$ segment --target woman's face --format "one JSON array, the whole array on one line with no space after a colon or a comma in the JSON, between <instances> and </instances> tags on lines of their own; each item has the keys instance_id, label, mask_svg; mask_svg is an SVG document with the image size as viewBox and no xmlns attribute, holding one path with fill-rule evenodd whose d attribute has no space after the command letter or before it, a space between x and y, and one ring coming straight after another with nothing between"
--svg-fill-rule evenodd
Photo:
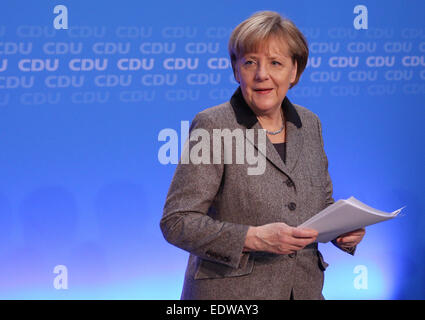
<instances>
[{"instance_id":1,"label":"woman's face","mask_svg":"<svg viewBox=\"0 0 425 320\"><path fill-rule=\"evenodd\" d=\"M249 52L238 58L236 62L235 73L235 79L239 82L244 99L251 108L257 115L266 114L280 107L282 102L286 95L290 85L296 79L297 64L292 62L289 52L287 44L272 38L261 46L258 52Z\"/></svg>"}]
</instances>

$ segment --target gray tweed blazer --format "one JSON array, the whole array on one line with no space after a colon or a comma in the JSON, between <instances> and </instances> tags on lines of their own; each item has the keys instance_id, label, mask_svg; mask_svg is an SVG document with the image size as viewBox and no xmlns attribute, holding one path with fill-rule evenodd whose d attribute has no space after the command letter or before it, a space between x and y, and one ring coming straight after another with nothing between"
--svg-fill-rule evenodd
<instances>
[{"instance_id":1,"label":"gray tweed blazer","mask_svg":"<svg viewBox=\"0 0 425 320\"><path fill-rule=\"evenodd\" d=\"M181 299L289 299L292 293L294 299L323 299L322 291L325 270L328 265L314 243L292 255L280 255L263 252L243 252L246 234L249 226L257 226L275 222L282 222L296 227L335 201L332 197L332 184L328 171L328 161L324 149L320 120L314 113L303 107L292 104L286 96L282 104L286 120L286 162L285 164L268 138L266 144L266 168L262 175L247 175L247 168L253 166L248 164L192 164L178 164L167 195L160 226L166 240L180 248L190 252ZM189 132L201 127L212 134L212 129L262 129L256 117L244 100L239 87L229 101L196 114ZM247 138L246 142L256 146L257 142Z\"/></svg>"}]
</instances>

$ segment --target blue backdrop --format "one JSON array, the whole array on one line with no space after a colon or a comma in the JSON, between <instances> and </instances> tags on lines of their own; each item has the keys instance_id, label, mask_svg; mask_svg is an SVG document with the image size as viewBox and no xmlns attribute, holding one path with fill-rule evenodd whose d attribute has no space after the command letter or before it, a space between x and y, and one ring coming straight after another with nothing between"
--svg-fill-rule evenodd
<instances>
[{"instance_id":1,"label":"blue backdrop","mask_svg":"<svg viewBox=\"0 0 425 320\"><path fill-rule=\"evenodd\" d=\"M407 205L402 217L366 229L367 233L354 258L328 244L319 246L330 265L326 272L324 294L327 299L425 299L425 235L425 202L423 194L425 151L423 123L425 116L425 2L420 0L364 1L311 0L285 1L165 1L8 1L0 3L0 299L179 299L188 254L166 243L159 228L164 200L175 168L174 164L162 165L157 154L164 142L157 139L160 131L169 127L180 135L181 121L192 120L197 112L228 100L235 89L227 52L227 42L232 28L258 10L274 10L292 19L308 38L311 52L309 64L298 85L287 94L291 100L312 110L321 117L335 199L355 197L381 210L391 211ZM55 30L53 8L59 3L68 7L68 30ZM368 29L355 30L353 8L360 3L368 8ZM57 288L55 266L65 266L67 273L67 287ZM360 272L363 283L358 286Z\"/></svg>"}]
</instances>

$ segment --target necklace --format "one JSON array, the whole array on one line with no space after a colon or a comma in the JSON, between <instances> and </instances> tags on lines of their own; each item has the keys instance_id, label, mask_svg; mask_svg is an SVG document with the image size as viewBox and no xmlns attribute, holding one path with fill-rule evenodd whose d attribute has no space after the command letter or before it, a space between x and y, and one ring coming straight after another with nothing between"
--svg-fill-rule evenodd
<instances>
[{"instance_id":1,"label":"necklace","mask_svg":"<svg viewBox=\"0 0 425 320\"><path fill-rule=\"evenodd\" d=\"M285 125L283 118L282 112L281 110L282 122L282 126L276 131L270 131L266 130L266 133L272 135L276 135L280 133L284 129Z\"/></svg>"},{"instance_id":2,"label":"necklace","mask_svg":"<svg viewBox=\"0 0 425 320\"><path fill-rule=\"evenodd\" d=\"M276 131L270 131L266 130L266 133L272 135L276 135L280 133L284 128L284 124L282 124L281 128Z\"/></svg>"}]
</instances>

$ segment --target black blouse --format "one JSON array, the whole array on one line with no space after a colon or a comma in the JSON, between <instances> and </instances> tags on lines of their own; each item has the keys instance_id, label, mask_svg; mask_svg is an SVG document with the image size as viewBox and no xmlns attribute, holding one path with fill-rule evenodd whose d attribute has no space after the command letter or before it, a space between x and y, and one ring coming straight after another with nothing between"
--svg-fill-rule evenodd
<instances>
[{"instance_id":1,"label":"black blouse","mask_svg":"<svg viewBox=\"0 0 425 320\"><path fill-rule=\"evenodd\" d=\"M285 164L286 162L286 142L282 142L284 143L275 143L273 144L275 148L279 154Z\"/></svg>"}]
</instances>

